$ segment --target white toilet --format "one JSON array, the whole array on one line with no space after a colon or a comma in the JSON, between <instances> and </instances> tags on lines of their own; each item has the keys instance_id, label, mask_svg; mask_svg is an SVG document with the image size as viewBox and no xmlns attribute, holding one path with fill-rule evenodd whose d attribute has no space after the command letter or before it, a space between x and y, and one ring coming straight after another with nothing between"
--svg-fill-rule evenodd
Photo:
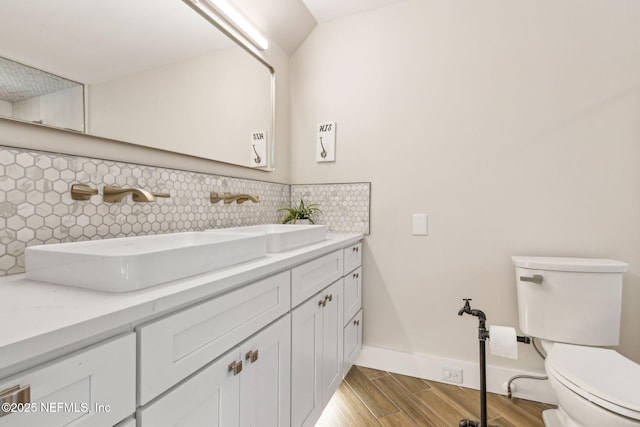
<instances>
[{"instance_id":1,"label":"white toilet","mask_svg":"<svg viewBox=\"0 0 640 427\"><path fill-rule=\"evenodd\" d=\"M640 426L640 365L603 346L614 346L618 344L619 336L622 293L622 275L627 269L627 263L604 259L561 258L513 256L512 260L516 268L516 277L520 327L525 334L541 339L546 352L545 369L558 399L558 409L546 410L542 416L546 427L623 427Z\"/></svg>"}]
</instances>

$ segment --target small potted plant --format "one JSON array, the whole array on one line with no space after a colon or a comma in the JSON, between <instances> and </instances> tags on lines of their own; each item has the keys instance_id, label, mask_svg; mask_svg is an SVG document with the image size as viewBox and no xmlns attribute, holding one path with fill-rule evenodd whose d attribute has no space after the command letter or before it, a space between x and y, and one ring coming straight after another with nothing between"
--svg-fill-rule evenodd
<instances>
[{"instance_id":1,"label":"small potted plant","mask_svg":"<svg viewBox=\"0 0 640 427\"><path fill-rule=\"evenodd\" d=\"M290 223L295 224L299 222L308 222L312 224L315 224L313 216L321 212L322 211L318 208L319 204L309 204L305 205L304 201L301 199L298 207L291 207L279 209L278 212L286 212L286 215L282 219L282 224L286 224Z\"/></svg>"}]
</instances>

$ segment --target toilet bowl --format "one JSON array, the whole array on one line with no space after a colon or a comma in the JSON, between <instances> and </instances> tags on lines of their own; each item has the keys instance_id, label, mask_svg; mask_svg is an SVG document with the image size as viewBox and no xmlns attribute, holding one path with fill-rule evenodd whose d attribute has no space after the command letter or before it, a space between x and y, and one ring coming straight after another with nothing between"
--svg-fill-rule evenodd
<instances>
[{"instance_id":1,"label":"toilet bowl","mask_svg":"<svg viewBox=\"0 0 640 427\"><path fill-rule=\"evenodd\" d=\"M520 327L527 335L541 339L546 352L545 367L552 388L558 400L558 408L544 411L543 418L546 427L640 427L640 365L603 346L616 346L619 341L620 320L622 296L622 276L628 265L616 260L601 259L543 257L515 257L511 259L516 267L516 278Z\"/></svg>"},{"instance_id":2,"label":"toilet bowl","mask_svg":"<svg viewBox=\"0 0 640 427\"><path fill-rule=\"evenodd\" d=\"M629 427L640 426L640 394L637 389L640 382L640 365L609 349L554 343L548 351L545 367L551 385L558 399L559 407L542 413L546 427L586 427L590 426Z\"/></svg>"}]
</instances>

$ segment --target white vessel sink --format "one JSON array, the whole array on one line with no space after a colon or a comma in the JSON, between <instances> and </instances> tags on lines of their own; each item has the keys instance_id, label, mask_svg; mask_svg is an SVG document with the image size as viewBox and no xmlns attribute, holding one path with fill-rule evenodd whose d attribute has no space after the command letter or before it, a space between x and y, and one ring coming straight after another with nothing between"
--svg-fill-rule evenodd
<instances>
[{"instance_id":1,"label":"white vessel sink","mask_svg":"<svg viewBox=\"0 0 640 427\"><path fill-rule=\"evenodd\" d=\"M142 289L170 281L218 269L265 256L266 252L266 238L265 234L231 233L186 232L160 235L131 237L27 247L25 252L26 274L27 278L52 283L108 292L124 292Z\"/></svg>"},{"instance_id":2,"label":"white vessel sink","mask_svg":"<svg viewBox=\"0 0 640 427\"><path fill-rule=\"evenodd\" d=\"M277 253L308 245L326 240L327 227L324 225L278 224L265 224L260 225L207 230L211 232L224 233L264 233L266 236L267 253Z\"/></svg>"}]
</instances>

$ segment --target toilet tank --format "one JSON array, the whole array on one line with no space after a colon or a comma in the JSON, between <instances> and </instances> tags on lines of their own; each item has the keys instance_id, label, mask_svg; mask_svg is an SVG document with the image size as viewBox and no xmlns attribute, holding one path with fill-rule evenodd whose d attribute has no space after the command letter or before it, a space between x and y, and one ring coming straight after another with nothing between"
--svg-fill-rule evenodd
<instances>
[{"instance_id":1,"label":"toilet tank","mask_svg":"<svg viewBox=\"0 0 640 427\"><path fill-rule=\"evenodd\" d=\"M627 269L627 264L619 261L603 259L544 257L513 256L512 260L516 268L516 281L520 328L527 335L551 341L593 346L608 346L617 345L619 341L622 288L622 275Z\"/></svg>"}]
</instances>

